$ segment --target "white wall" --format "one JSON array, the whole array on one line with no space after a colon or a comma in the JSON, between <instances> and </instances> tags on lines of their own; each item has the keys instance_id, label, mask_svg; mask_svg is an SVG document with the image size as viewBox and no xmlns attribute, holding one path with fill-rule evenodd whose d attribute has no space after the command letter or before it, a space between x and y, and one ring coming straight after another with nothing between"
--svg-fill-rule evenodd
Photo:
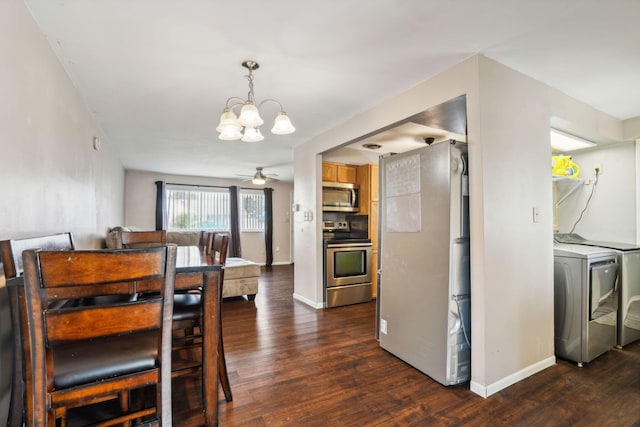
<instances>
[{"instance_id":1,"label":"white wall","mask_svg":"<svg viewBox=\"0 0 640 427\"><path fill-rule=\"evenodd\" d=\"M553 119L598 133L611 140L622 137L622 126L620 122L519 73L481 56L475 56L437 76L393 98L296 148L295 153L295 202L317 213L320 205L318 191L321 173L318 154L462 94L467 96L468 135L470 171L472 319L472 391L487 396L554 363L553 330L553 225L550 165L549 127ZM322 267L321 230L317 221L303 223L301 212L296 216L294 290L297 298L317 307L322 305ZM533 223L533 207L539 210L539 222Z\"/></svg>"},{"instance_id":2,"label":"white wall","mask_svg":"<svg viewBox=\"0 0 640 427\"><path fill-rule=\"evenodd\" d=\"M77 247L83 248L99 248L109 225L123 219L124 169L112 150L108 140L100 131L52 50L22 1L0 1L0 191L4 200L0 207L0 238L4 239L69 231L73 233ZM95 151L92 146L93 136L99 136L103 142L100 151Z\"/></svg>"},{"instance_id":3,"label":"white wall","mask_svg":"<svg viewBox=\"0 0 640 427\"><path fill-rule=\"evenodd\" d=\"M636 153L635 169L636 173L636 190L635 194L636 200L636 243L640 245L640 139L636 139L635 145Z\"/></svg>"},{"instance_id":4,"label":"white wall","mask_svg":"<svg viewBox=\"0 0 640 427\"><path fill-rule=\"evenodd\" d=\"M478 323L485 327L473 336L473 352L477 342L484 342L485 378L472 375L472 389L482 395L488 395L554 362L553 323L553 252L552 248L553 210L549 202L552 198L549 168L551 152L549 144L549 109L540 94L546 90L540 83L491 60L480 58L479 65L480 86L479 109L468 113L469 118L479 113L479 130L469 123L469 139L480 148L481 162L474 163L482 169L473 175L474 162L470 165L471 178L482 191L482 223L472 223L471 227L480 227L484 238L477 243L478 232L472 233L472 266L482 263L482 273L472 275L472 332ZM533 220L533 208L539 211L539 223ZM474 298L480 294L484 299L478 304L474 304ZM479 213L472 210L472 216L479 220ZM477 192L470 192L470 198L476 198ZM473 283L481 276L480 283ZM472 373L478 368L472 365Z\"/></svg>"},{"instance_id":5,"label":"white wall","mask_svg":"<svg viewBox=\"0 0 640 427\"><path fill-rule=\"evenodd\" d=\"M0 204L0 239L18 238L70 231L78 248L101 248L109 224L122 221L124 193L124 169L109 147L108 141L97 127L79 95L22 1L0 0L0 192L4 200ZM0 392L0 424L4 425L7 418L9 399L8 381L3 380ZM10 354L4 351L0 355L0 377L8 380L11 374ZM92 142L94 136L100 136L103 142L101 151L93 151ZM0 267L0 287L4 286L4 276ZM0 326L5 333L7 316ZM1 312L8 312L5 305Z\"/></svg>"},{"instance_id":6,"label":"white wall","mask_svg":"<svg viewBox=\"0 0 640 427\"><path fill-rule=\"evenodd\" d=\"M572 159L582 168L580 177L587 185L582 185L558 207L559 231L563 233L569 232L580 216L592 191L594 191L589 206L574 231L584 237L593 240L634 243L636 239L637 216L636 207L638 192L636 180L636 142L629 141L600 147L586 152L577 151L572 154ZM602 166L602 173L594 190L593 185L595 178L594 165Z\"/></svg>"},{"instance_id":7,"label":"white wall","mask_svg":"<svg viewBox=\"0 0 640 427\"><path fill-rule=\"evenodd\" d=\"M120 225L133 226L151 230L155 228L156 181L163 180L170 183L219 186L228 187L232 185L238 185L244 188L263 188L263 186L256 186L248 182L243 182L236 180L170 175L140 171L127 171L125 182L125 217L124 224L112 224L112 226ZM290 222L291 218L291 197L292 183L274 183L269 185L273 190L273 224L274 228L273 237L273 264L288 264L292 262ZM264 233L246 233L242 232L241 237L242 257L263 265L266 260L266 252L264 238Z\"/></svg>"}]
</instances>

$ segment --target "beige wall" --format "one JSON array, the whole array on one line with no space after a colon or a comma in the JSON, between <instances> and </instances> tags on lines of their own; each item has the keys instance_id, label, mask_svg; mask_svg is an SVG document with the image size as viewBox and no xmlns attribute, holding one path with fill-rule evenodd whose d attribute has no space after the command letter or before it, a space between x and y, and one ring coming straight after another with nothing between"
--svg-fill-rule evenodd
<instances>
[{"instance_id":1,"label":"beige wall","mask_svg":"<svg viewBox=\"0 0 640 427\"><path fill-rule=\"evenodd\" d=\"M636 142L630 141L604 146L600 148L584 152L580 151L572 153L572 158L581 168L580 178L589 185L582 185L559 206L558 211L560 232L567 233L577 221L593 189L593 196L581 220L573 231L590 240L636 243L636 224L637 218L636 205L638 197L638 190L636 186ZM603 168L595 190L593 184L595 179L594 168L596 164Z\"/></svg>"},{"instance_id":2,"label":"beige wall","mask_svg":"<svg viewBox=\"0 0 640 427\"><path fill-rule=\"evenodd\" d=\"M102 246L108 224L123 221L124 169L109 147L109 142L100 131L52 50L21 1L15 0L0 1L0 193L3 199L0 205L0 239L16 238L68 231L72 231L77 248L97 248ZM10 352L2 351L0 355L0 424L4 424L7 419L11 370ZM94 135L102 138L102 150L96 151L91 147ZM3 345L8 337L8 328L2 327ZM7 324L8 316L1 318L0 327ZM4 286L4 278L0 267L0 287ZM5 304L0 313L9 313Z\"/></svg>"},{"instance_id":3,"label":"beige wall","mask_svg":"<svg viewBox=\"0 0 640 427\"><path fill-rule=\"evenodd\" d=\"M322 259L320 226L317 221L320 203L318 192L321 174L318 154L462 94L467 94L468 135L470 171L472 317L472 390L480 395L488 396L554 363L553 330L553 219L550 168L549 126L553 120L567 123L600 135L611 142L622 136L622 123L538 82L482 56L475 56L437 76L313 139L295 149L295 186L294 201L303 207L294 217L295 255L294 297L316 307L322 307ZM316 219L310 223L302 220L305 208L313 211ZM539 210L539 222L533 223L533 207Z\"/></svg>"},{"instance_id":4,"label":"beige wall","mask_svg":"<svg viewBox=\"0 0 640 427\"><path fill-rule=\"evenodd\" d=\"M155 223L156 181L163 180L170 183L221 186L228 187L232 185L238 185L244 188L264 188L260 186L255 186L249 182L243 182L235 180L169 175L140 171L127 171L125 182L125 224L112 224L112 226L121 225L134 226L144 229L155 229ZM274 224L273 243L273 258L274 264L288 264L292 263L291 252L291 201L292 183L274 183L269 185L273 190ZM260 264L264 264L266 259L266 253L263 233L241 233L242 257Z\"/></svg>"},{"instance_id":5,"label":"beige wall","mask_svg":"<svg viewBox=\"0 0 640 427\"><path fill-rule=\"evenodd\" d=\"M112 150L108 140L100 131L52 50L22 1L0 1L0 175L0 192L4 196L0 207L0 235L1 239L71 231L79 248L99 248L109 225L123 220L124 169ZM99 136L103 142L100 151L95 151L92 146L93 136Z\"/></svg>"}]
</instances>

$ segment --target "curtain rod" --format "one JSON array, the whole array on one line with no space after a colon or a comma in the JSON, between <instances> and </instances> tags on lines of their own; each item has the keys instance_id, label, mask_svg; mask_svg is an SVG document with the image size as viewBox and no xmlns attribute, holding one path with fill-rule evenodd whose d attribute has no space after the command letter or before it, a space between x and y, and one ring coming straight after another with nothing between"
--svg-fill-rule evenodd
<instances>
[{"instance_id":1,"label":"curtain rod","mask_svg":"<svg viewBox=\"0 0 640 427\"><path fill-rule=\"evenodd\" d=\"M194 184L172 183L168 182L166 183L167 185L180 186L193 187L200 188L198 187L210 188L214 188L229 189L230 186L224 186L206 185ZM240 189L247 190L260 190L264 188L272 188L270 187L257 188L245 187L239 187Z\"/></svg>"}]
</instances>

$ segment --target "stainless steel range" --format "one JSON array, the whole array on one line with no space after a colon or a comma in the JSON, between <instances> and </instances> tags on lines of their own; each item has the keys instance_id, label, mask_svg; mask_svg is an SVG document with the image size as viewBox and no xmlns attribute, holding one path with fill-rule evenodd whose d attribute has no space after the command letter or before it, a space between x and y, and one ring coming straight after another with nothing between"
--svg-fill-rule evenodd
<instances>
[{"instance_id":1,"label":"stainless steel range","mask_svg":"<svg viewBox=\"0 0 640 427\"><path fill-rule=\"evenodd\" d=\"M371 300L371 275L372 247L371 241L366 236L366 230L364 236L357 225L352 234L350 221L324 221L323 225L324 237L324 269L325 307L328 308L364 302ZM361 216L352 220L354 224L359 222L366 221L367 216Z\"/></svg>"}]
</instances>

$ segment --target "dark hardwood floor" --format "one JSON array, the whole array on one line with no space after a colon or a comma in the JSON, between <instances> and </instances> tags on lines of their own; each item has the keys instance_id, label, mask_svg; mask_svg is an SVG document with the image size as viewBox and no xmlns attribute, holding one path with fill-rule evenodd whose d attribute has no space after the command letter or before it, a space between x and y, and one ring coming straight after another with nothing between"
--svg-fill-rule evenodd
<instances>
[{"instance_id":1,"label":"dark hardwood floor","mask_svg":"<svg viewBox=\"0 0 640 427\"><path fill-rule=\"evenodd\" d=\"M374 337L375 302L323 310L315 310L293 299L293 267L277 266L270 271L263 271L260 281L260 292L254 301L239 299L225 300L223 307L225 350L234 400L227 404L221 391L219 398L221 426L500 426L640 426L640 341L620 350L612 350L581 368L565 360L486 399L469 391L468 384L448 388L443 386L381 349ZM189 416L201 406L197 383L192 378L174 383L174 424L182 426L196 425Z\"/></svg>"}]
</instances>

